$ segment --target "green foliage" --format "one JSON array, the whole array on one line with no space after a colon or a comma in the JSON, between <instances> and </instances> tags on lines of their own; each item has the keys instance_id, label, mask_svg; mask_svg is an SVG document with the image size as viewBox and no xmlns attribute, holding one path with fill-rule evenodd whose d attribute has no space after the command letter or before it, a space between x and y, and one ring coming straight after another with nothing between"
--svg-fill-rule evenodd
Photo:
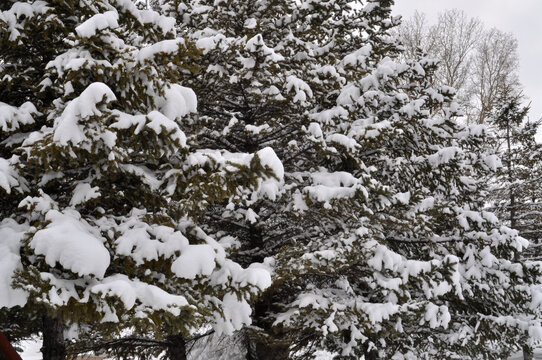
<instances>
[{"instance_id":1,"label":"green foliage","mask_svg":"<svg viewBox=\"0 0 542 360\"><path fill-rule=\"evenodd\" d=\"M534 291L533 280L539 270L535 265L514 263L526 243L483 208L485 185L481 179L490 171L494 157L483 148L484 132L481 127L465 127L457 123L458 107L453 101L454 90L444 86L434 87L430 79L438 63L423 57L405 64L396 59L400 46L389 30L399 22L389 14L392 2L372 1L365 3L301 1L194 1L171 7L164 3L162 9L169 14L177 12L178 30L201 49L200 72L186 80L198 95L201 122L187 130L190 142L196 146L251 151L272 145L285 167L285 181L279 201L217 202L205 213L204 228L209 233L227 232L239 240L239 247L232 249L232 257L245 264L264 260L274 266L274 281L255 306L254 326L249 337L249 352L262 347L280 356L309 356L318 349L325 349L345 357L358 357L378 353L379 358L501 358L488 350L500 343L505 352L515 348L525 329L536 325L536 315L529 307ZM289 350L284 347L285 338L290 342Z\"/></svg>"},{"instance_id":2,"label":"green foliage","mask_svg":"<svg viewBox=\"0 0 542 360\"><path fill-rule=\"evenodd\" d=\"M131 331L138 336L151 335L158 340L172 336L188 337L201 326L210 324L229 334L247 322L250 313L249 300L268 285L270 275L263 269L244 269L228 258L220 241L223 236L210 237L199 226L200 215L210 206L227 200L233 203L270 194L269 187L282 180L281 168L275 166L276 157L272 149L262 149L254 154L229 152L222 149L194 148L187 143L182 127L196 121L197 100L192 90L178 85L199 69L196 61L201 54L189 39L177 38L173 20L152 11L140 11L130 0L68 1L51 0L31 3L19 2L1 13L3 48L1 71L10 71L2 80L10 90L0 94L0 108L9 111L0 117L0 127L2 139L0 165L1 192L13 197L14 203L6 202L0 211L3 216L0 231L8 240L0 245L7 252L1 263L8 272L0 307L24 304L38 313L46 310L69 325L78 325L82 339L99 331L100 339L111 340L122 331ZM26 47L32 48L27 57L19 55ZM6 317L18 314L6 311Z\"/></svg>"}]
</instances>

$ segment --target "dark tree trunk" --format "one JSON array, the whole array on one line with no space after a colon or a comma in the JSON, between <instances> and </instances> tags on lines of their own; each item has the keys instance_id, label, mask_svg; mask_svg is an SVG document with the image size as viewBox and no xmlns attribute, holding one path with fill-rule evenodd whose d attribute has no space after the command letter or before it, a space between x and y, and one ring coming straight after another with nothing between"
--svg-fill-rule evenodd
<instances>
[{"instance_id":1,"label":"dark tree trunk","mask_svg":"<svg viewBox=\"0 0 542 360\"><path fill-rule=\"evenodd\" d=\"M270 292L261 296L260 300L254 304L254 309L253 322L255 326L261 329L261 333L246 330L245 335L245 342L247 350L246 360L285 360L289 358L290 351L291 337L278 327L274 327L272 323L267 319L269 313L273 311L272 307L273 299L277 293Z\"/></svg>"},{"instance_id":2,"label":"dark tree trunk","mask_svg":"<svg viewBox=\"0 0 542 360\"><path fill-rule=\"evenodd\" d=\"M173 360L187 360L186 341L182 335L174 335L167 338L168 343L167 352L168 359Z\"/></svg>"},{"instance_id":3,"label":"dark tree trunk","mask_svg":"<svg viewBox=\"0 0 542 360\"><path fill-rule=\"evenodd\" d=\"M49 315L47 313L42 316L43 332L43 345L41 349L43 357L43 360L64 360L66 357L66 349L63 332L64 330L64 325L62 319L58 316L54 317Z\"/></svg>"},{"instance_id":4,"label":"dark tree trunk","mask_svg":"<svg viewBox=\"0 0 542 360\"><path fill-rule=\"evenodd\" d=\"M377 360L378 358L378 352L374 350L370 350L365 356L365 359L368 360Z\"/></svg>"},{"instance_id":5,"label":"dark tree trunk","mask_svg":"<svg viewBox=\"0 0 542 360\"><path fill-rule=\"evenodd\" d=\"M289 347L287 342L281 341L275 341L271 342L252 339L248 343L246 359L249 360L287 360L289 357Z\"/></svg>"},{"instance_id":6,"label":"dark tree trunk","mask_svg":"<svg viewBox=\"0 0 542 360\"><path fill-rule=\"evenodd\" d=\"M523 348L523 360L533 360L533 354L532 350L529 346L525 345Z\"/></svg>"}]
</instances>

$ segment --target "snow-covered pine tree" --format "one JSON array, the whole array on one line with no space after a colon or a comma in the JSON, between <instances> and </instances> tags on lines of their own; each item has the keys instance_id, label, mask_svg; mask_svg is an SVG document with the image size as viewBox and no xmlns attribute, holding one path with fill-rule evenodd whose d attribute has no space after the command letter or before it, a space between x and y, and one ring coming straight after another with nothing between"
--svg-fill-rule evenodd
<instances>
[{"instance_id":1,"label":"snow-covered pine tree","mask_svg":"<svg viewBox=\"0 0 542 360\"><path fill-rule=\"evenodd\" d=\"M230 238L221 234L207 235L198 224L198 220L207 207L226 199L233 204L246 198L272 197L282 179L282 165L271 148L262 148L252 153L189 147L181 127L194 122L197 103L194 91L179 85L188 74L197 68L194 62L197 52L190 42L175 37L174 20L150 10L140 11L130 0L16 2L0 16L7 55L2 54L3 81L10 81L11 91L2 91L0 181L2 196L13 194L12 202L2 201L0 267L3 272L0 308L26 304L36 312L45 310L53 329L43 329L44 336L55 333L61 338L63 327L73 324L101 324L98 328L106 338L127 329L137 335L150 333L157 339L165 338L169 358L180 359L185 357L183 339L202 324L212 324L218 331L231 332L250 322L250 298L270 284L268 271L255 267L245 269L228 258L226 252ZM65 352L60 338L51 346L45 338L43 359L62 359ZM26 40L38 59L26 59L21 50ZM57 53L40 53L38 49L50 47ZM24 61L35 61L35 70L31 67L20 65ZM33 36L39 39L40 47L31 47ZM36 29L48 29L39 37L35 33Z\"/></svg>"},{"instance_id":2,"label":"snow-covered pine tree","mask_svg":"<svg viewBox=\"0 0 542 360\"><path fill-rule=\"evenodd\" d=\"M205 147L252 151L272 145L285 166L285 183L278 201L263 199L237 204L217 204L206 213L205 229L210 234L226 230L240 242L234 258L247 263L273 256L274 283L255 306L254 326L246 330L250 335L247 359L281 359L325 348L347 357L412 359L427 358L501 358L490 350L497 345L511 350L529 327L536 324L531 306L533 277L537 269L513 261L526 244L514 231L502 226L491 213L484 211L482 174L495 164L495 158L482 152L482 127L462 127L456 123L457 107L452 101L453 89L432 87L430 79L436 63L423 58L405 65L394 59L400 45L388 32L399 20L390 17L391 1L348 2L344 1L231 1L174 2L163 10L175 12L182 35L192 39L202 51L201 72L186 82L198 93L202 122L188 130L190 140Z\"/></svg>"}]
</instances>

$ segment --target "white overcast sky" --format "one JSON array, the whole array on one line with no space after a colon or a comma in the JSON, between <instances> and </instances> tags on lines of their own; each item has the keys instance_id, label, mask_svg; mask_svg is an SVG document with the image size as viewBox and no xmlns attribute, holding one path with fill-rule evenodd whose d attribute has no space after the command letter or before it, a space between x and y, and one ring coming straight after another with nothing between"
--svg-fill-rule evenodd
<instances>
[{"instance_id":1,"label":"white overcast sky","mask_svg":"<svg viewBox=\"0 0 542 360\"><path fill-rule=\"evenodd\" d=\"M433 22L437 17L438 13L446 9L458 8L463 10L472 17L477 17L488 27L495 27L501 30L512 33L518 40L519 44L520 68L520 79L524 87L524 92L531 102L531 111L529 116L533 121L542 117L542 0L395 0L394 15L401 15L405 18L410 17L416 9L427 14L429 22ZM542 132L539 128L539 138L541 138Z\"/></svg>"}]
</instances>

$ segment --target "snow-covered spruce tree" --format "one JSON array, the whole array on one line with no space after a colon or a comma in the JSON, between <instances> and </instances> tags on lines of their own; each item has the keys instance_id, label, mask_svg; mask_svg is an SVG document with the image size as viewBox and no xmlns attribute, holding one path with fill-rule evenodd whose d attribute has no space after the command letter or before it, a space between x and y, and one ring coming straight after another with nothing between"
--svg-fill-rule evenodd
<instances>
[{"instance_id":1,"label":"snow-covered spruce tree","mask_svg":"<svg viewBox=\"0 0 542 360\"><path fill-rule=\"evenodd\" d=\"M500 219L506 221L507 225L520 231L520 235L530 240L534 244L539 244L542 239L542 231L540 227L541 193L537 184L541 175L542 147L534 140L540 121L531 122L525 119L530 107L522 105L522 95L512 89L506 89L500 95L493 115L487 120L490 132L490 143L501 159L502 165L496 173L492 180L493 184L491 195L492 204L491 208ZM528 252L534 254L535 246L531 246Z\"/></svg>"},{"instance_id":2,"label":"snow-covered spruce tree","mask_svg":"<svg viewBox=\"0 0 542 360\"><path fill-rule=\"evenodd\" d=\"M431 89L429 79L435 64L425 59L408 64L397 63L385 58L367 75L350 78L333 111L315 114L323 133L344 135L344 152L351 153L372 177L362 203L365 208L350 213L354 197L346 192L353 178L326 177L327 196L321 195L325 206L338 213L337 230L321 238L312 239L304 249L293 247L285 253L282 278L298 273L311 280L283 314L278 315L278 323L297 329L313 328L319 335L316 344L324 339L325 347L345 356L354 355L369 358L502 358L503 353L516 347L528 327L536 328L536 313L531 310L533 280L539 269L528 264L514 263L525 244L516 232L500 225L493 214L483 211L483 174L494 164L495 158L483 154L481 129L460 127L453 119L458 105L449 102L453 93L449 88ZM437 116L431 113L438 108L445 115ZM347 110L346 117L333 116ZM490 351L500 346L498 354Z\"/></svg>"},{"instance_id":3,"label":"snow-covered spruce tree","mask_svg":"<svg viewBox=\"0 0 542 360\"><path fill-rule=\"evenodd\" d=\"M62 41L66 34L64 29L74 24L71 18L65 17L64 23L59 21L59 17L52 14L52 8L44 2L3 1L0 5L0 78L0 217L0 230L2 239L0 243L0 272L4 275L0 281L0 306L2 313L0 317L0 329L12 340L21 340L34 334L42 328L42 317L44 323L48 323L51 318L42 315L41 309L35 312L29 304L23 308L27 299L23 292L7 290L10 286L11 279L9 275L19 261L18 240L27 227L21 226L14 232L15 223L10 218L17 210L17 206L24 197L28 189L24 180L20 178L14 168L14 164L18 159L14 151L33 130L40 129L44 124L44 117L37 110L54 99L54 95L47 91L38 91L39 84L44 75L46 64L66 48ZM66 7L58 3L54 12L61 14L66 13Z\"/></svg>"},{"instance_id":4,"label":"snow-covered spruce tree","mask_svg":"<svg viewBox=\"0 0 542 360\"><path fill-rule=\"evenodd\" d=\"M372 6L349 17L349 6L347 1L325 3L307 2L280 1L236 1L220 2L204 1L182 2L164 2L161 8L166 14L176 15L182 35L194 40L202 55L199 61L202 70L191 79L185 79L198 95L200 120L189 132L189 138L202 147L225 148L231 151L253 151L268 146L273 147L288 169L292 186L299 181L295 172L319 165L322 143L308 130L310 122L309 110L324 106L331 107L338 92L342 77L330 66L320 66L363 46L362 36L351 36L351 28L366 29L377 38L376 31L380 8ZM277 253L278 249L292 243L293 238L305 239L311 237L312 233L304 231L318 223L318 217L299 217L291 211L290 199L294 196L298 199L302 196L297 187L289 187L282 203L275 206L273 199L250 200L236 207L232 204L212 207L207 214L206 229L210 232L227 231L235 235L240 245L234 255L239 262L247 264ZM268 293L256 307L256 329L267 329L267 334L249 333L249 356L287 357L290 342L280 330L272 327L273 319L268 317L271 306L283 296L279 291Z\"/></svg>"},{"instance_id":5,"label":"snow-covered spruce tree","mask_svg":"<svg viewBox=\"0 0 542 360\"><path fill-rule=\"evenodd\" d=\"M423 58L405 65L393 60L400 46L388 32L398 21L390 17L391 1L372 1L351 7L347 1L200 1L164 3L163 10L176 15L181 34L193 40L202 51L201 72L186 80L199 96L200 123L190 129L189 138L203 147L226 148L235 151L253 151L272 145L285 165L285 183L278 201L263 199L236 204L215 204L206 214L205 228L210 234L226 230L239 241L234 257L246 264L273 255L274 282L256 305L254 326L246 330L250 335L247 359L281 359L324 348L345 356L373 358L501 358L490 351L498 344L508 351L535 321L530 307L532 279L537 269L513 262L526 243L514 231L500 225L493 214L484 211L482 174L495 164L495 158L482 152L482 127L464 128L456 123L457 106L451 102L454 90L444 87L432 89L430 79L436 63Z\"/></svg>"},{"instance_id":6,"label":"snow-covered spruce tree","mask_svg":"<svg viewBox=\"0 0 542 360\"><path fill-rule=\"evenodd\" d=\"M2 150L0 181L2 195L14 194L15 205L2 202L0 267L2 271L1 308L25 304L35 311L45 310L52 329L43 328L45 337L54 332L61 338L63 327L73 324L101 324L100 332L114 336L119 330L131 329L135 335L152 334L158 340L164 337L169 358L180 359L185 357L183 339L202 324L212 324L217 330L231 332L250 322L250 298L269 284L269 274L257 268L244 269L226 256L229 237L208 236L198 225L198 219L208 206L227 199L232 203L247 198L272 197L282 178L282 166L271 148L263 148L254 153L234 153L220 149L194 149L188 146L182 127L195 121L196 98L192 90L178 85L195 67L193 59L198 53L189 42L175 37L174 20L150 11L139 11L130 0L17 2L2 14L2 32L14 42L6 49L15 51L42 21L54 23L43 36L43 47L59 45L58 54L35 54L42 57L34 76L20 73L29 70L15 58L3 58L3 69L14 68L10 76L20 83L0 99L2 111ZM64 357L62 338L51 346L45 338L44 359L59 359ZM26 131L22 125L39 123L40 127ZM66 35L63 42L56 41Z\"/></svg>"},{"instance_id":7,"label":"snow-covered spruce tree","mask_svg":"<svg viewBox=\"0 0 542 360\"><path fill-rule=\"evenodd\" d=\"M518 230L520 235L531 242L529 248L521 255L522 261L527 262L541 259L540 249L542 238L542 231L540 224L542 209L542 194L538 185L542 176L542 146L536 142L535 137L542 120L532 122L525 119L530 107L522 105L523 97L517 89L507 88L502 91L497 99L493 115L487 119L489 130L489 146L501 157L502 165L495 173L490 174L489 180L491 184L489 199L489 209L495 213L503 222L512 228ZM532 358L532 338L526 336L523 345L525 359Z\"/></svg>"}]
</instances>

